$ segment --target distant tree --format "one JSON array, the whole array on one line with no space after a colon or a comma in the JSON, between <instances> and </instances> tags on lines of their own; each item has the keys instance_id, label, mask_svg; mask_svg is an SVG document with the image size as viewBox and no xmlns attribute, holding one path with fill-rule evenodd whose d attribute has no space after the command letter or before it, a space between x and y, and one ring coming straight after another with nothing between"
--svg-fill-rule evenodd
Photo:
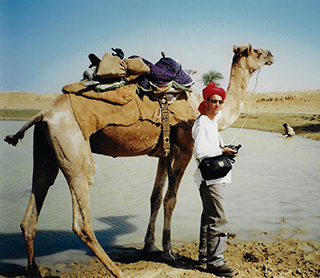
<instances>
[{"instance_id":1,"label":"distant tree","mask_svg":"<svg viewBox=\"0 0 320 278\"><path fill-rule=\"evenodd\" d=\"M214 83L218 86L220 86L220 83L218 81L223 79L224 78L220 72L212 70L210 70L210 71L202 75L201 78L202 83L206 86L207 85L211 82L216 82Z\"/></svg>"}]
</instances>

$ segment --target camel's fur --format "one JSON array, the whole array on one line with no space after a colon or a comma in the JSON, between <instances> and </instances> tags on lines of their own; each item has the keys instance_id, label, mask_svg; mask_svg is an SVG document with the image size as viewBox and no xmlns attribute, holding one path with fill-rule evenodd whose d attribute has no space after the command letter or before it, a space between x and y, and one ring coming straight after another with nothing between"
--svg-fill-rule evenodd
<instances>
[{"instance_id":1,"label":"camel's fur","mask_svg":"<svg viewBox=\"0 0 320 278\"><path fill-rule=\"evenodd\" d=\"M144 250L150 252L156 250L155 244L155 225L158 212L162 202L163 191L167 177L167 160L163 155L163 150L161 146L161 128L159 124L155 124L150 121L141 119L129 126L123 126L109 125L91 135L90 140L86 140L75 117L68 95L61 94L51 106L41 112L24 125L15 135L6 137L5 141L15 146L22 137L27 129L34 125L34 162L32 192L27 210L21 226L26 245L28 260L28 270L31 275L40 275L34 259L34 249L33 242L36 234L37 222L41 209L49 188L53 184L60 168L68 182L72 198L73 216L73 230L88 246L115 277L122 277L121 271L108 256L99 244L91 227L89 187L92 183L96 169L95 163L92 156L92 152L113 156L125 156L148 155L159 157L157 173L151 198L151 210L150 219L145 239ZM269 51L261 49L253 49L249 43L249 47L234 47L234 55L226 101L222 110L222 118L219 128L224 129L231 125L238 117L243 106L247 84L252 73L263 65L270 65L274 62L272 55ZM163 247L165 259L175 259L179 256L171 252L171 216L176 203L176 197L180 182L186 168L192 156L193 144L190 122L186 123L181 122L171 127L171 152L169 158L172 165L171 179L163 202L164 208ZM195 120L198 114L197 107L200 101L199 94L191 93L189 97L190 111L190 119Z\"/></svg>"}]
</instances>

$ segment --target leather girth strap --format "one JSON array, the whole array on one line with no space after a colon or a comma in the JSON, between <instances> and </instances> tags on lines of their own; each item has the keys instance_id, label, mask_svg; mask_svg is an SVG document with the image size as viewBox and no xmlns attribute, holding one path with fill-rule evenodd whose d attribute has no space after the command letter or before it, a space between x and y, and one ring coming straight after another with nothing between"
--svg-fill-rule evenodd
<instances>
[{"instance_id":1,"label":"leather girth strap","mask_svg":"<svg viewBox=\"0 0 320 278\"><path fill-rule=\"evenodd\" d=\"M167 95L165 94L160 102L161 106L162 124L163 140L163 144L164 156L167 157L170 153L170 128L169 117L168 104Z\"/></svg>"}]
</instances>

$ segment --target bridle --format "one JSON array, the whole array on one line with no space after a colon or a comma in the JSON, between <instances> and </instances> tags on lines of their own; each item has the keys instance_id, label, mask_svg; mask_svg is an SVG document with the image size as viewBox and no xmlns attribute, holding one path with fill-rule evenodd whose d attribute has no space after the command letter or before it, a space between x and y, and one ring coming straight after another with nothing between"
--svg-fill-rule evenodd
<instances>
[{"instance_id":1,"label":"bridle","mask_svg":"<svg viewBox=\"0 0 320 278\"><path fill-rule=\"evenodd\" d=\"M244 127L249 116L251 104L252 104L254 94L255 94L258 82L258 78L261 71L261 67L260 67L251 74L251 77L255 75L256 73L256 79L254 89L251 98L246 114L247 114L245 119L243 123L238 132L231 141L230 143L231 145L238 136L241 132Z\"/></svg>"}]
</instances>

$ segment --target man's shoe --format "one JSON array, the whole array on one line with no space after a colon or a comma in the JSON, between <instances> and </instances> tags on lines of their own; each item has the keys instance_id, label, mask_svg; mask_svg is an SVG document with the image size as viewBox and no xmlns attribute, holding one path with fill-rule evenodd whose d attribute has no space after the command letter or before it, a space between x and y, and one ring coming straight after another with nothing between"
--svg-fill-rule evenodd
<instances>
[{"instance_id":1,"label":"man's shoe","mask_svg":"<svg viewBox=\"0 0 320 278\"><path fill-rule=\"evenodd\" d=\"M224 265L217 267L213 267L208 265L207 267L207 271L214 274L214 275L219 276L232 277L235 273L235 271L233 269L226 265Z\"/></svg>"}]
</instances>

